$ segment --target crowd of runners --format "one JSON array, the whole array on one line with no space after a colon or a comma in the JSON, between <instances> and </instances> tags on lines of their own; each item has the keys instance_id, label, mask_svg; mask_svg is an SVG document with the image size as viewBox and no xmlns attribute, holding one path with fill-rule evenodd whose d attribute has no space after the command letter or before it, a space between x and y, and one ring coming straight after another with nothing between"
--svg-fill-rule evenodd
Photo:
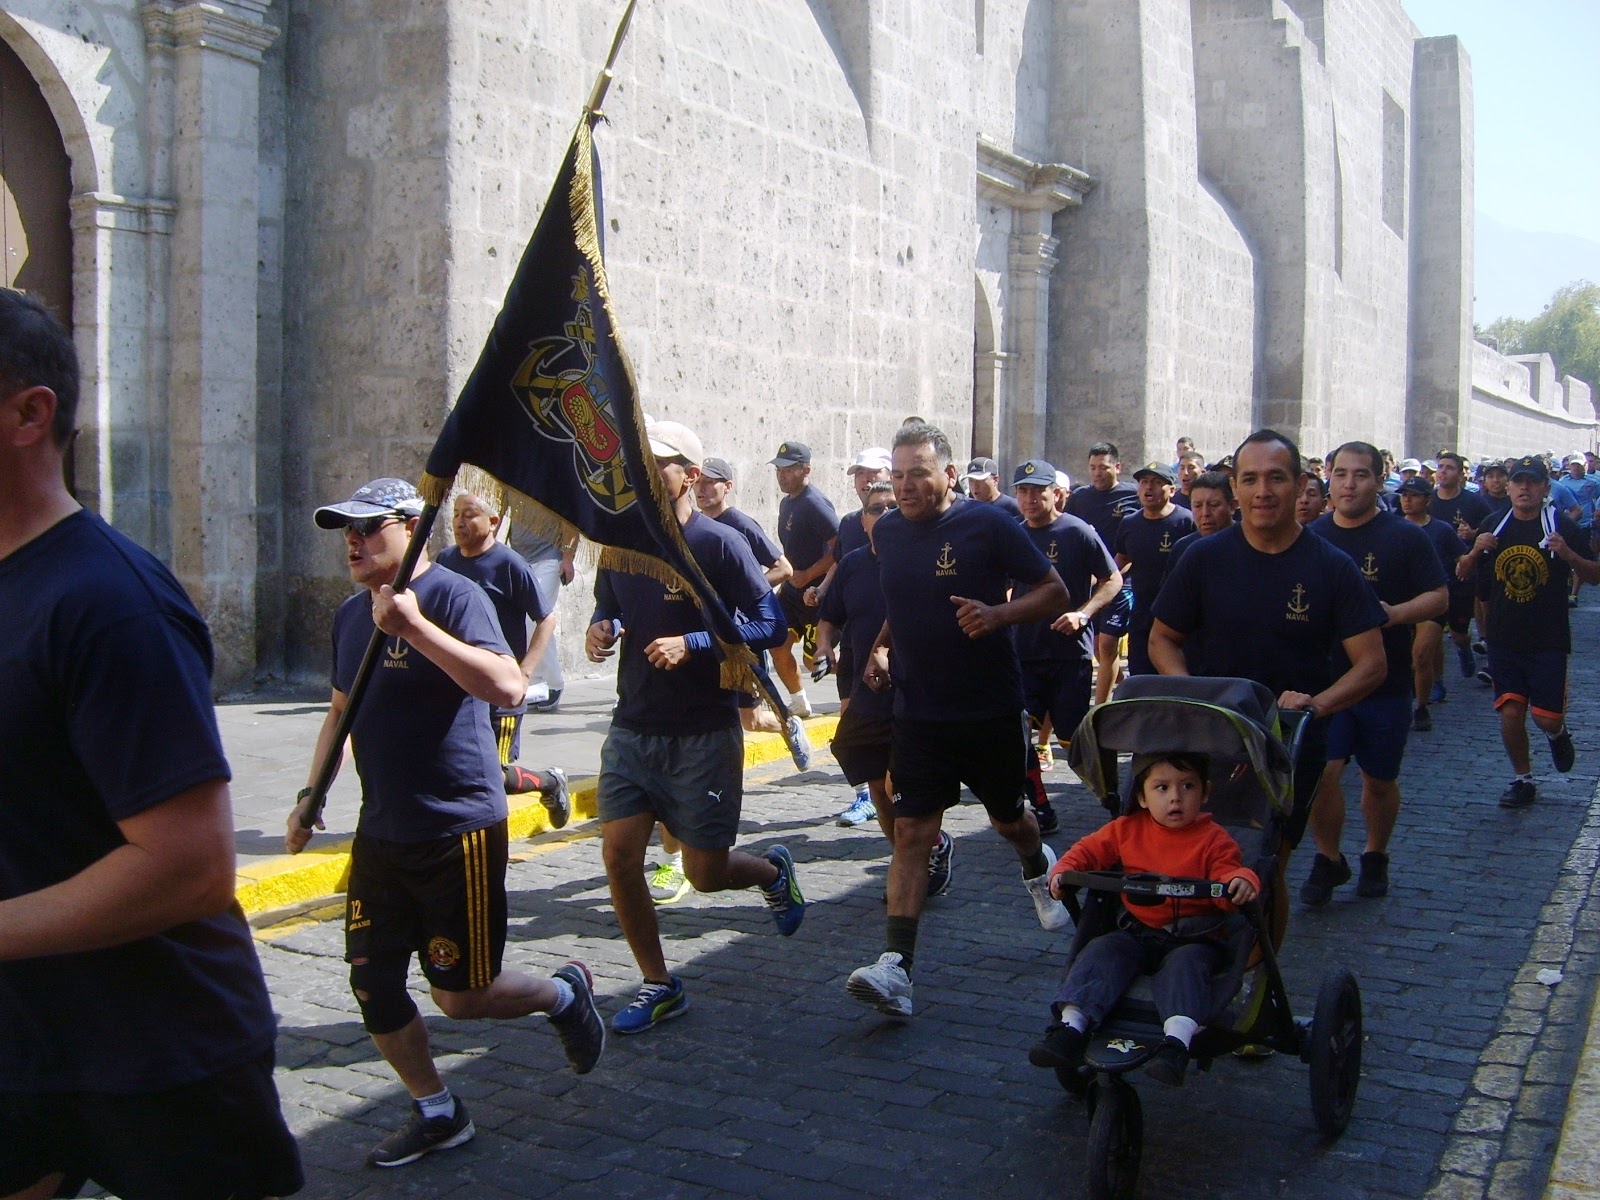
<instances>
[{"instance_id":1,"label":"crowd of runners","mask_svg":"<svg viewBox=\"0 0 1600 1200\"><path fill-rule=\"evenodd\" d=\"M881 832L889 864L882 954L847 971L847 995L896 1019L914 1016L914 970L927 900L958 885L943 815L967 789L1017 855L1020 886L1045 930L1067 927L1049 836L1060 828L1044 782L1091 705L1107 699L1123 672L1242 676L1311 716L1295 774L1315 852L1295 868L1302 905L1317 909L1352 878L1360 897L1385 896L1403 750L1453 685L1497 709L1511 778L1493 800L1510 809L1535 805L1528 718L1564 773L1576 753L1564 723L1570 604L1600 577L1594 543L1600 457L1545 453L1474 463L1446 448L1424 463L1354 440L1310 458L1285 434L1260 429L1212 461L1181 438L1174 459L1126 468L1111 442L1090 446L1079 487L1045 457L1020 462L1006 483L992 458L958 462L943 431L910 417L886 446L862 449L846 471L856 508L841 519L813 476L811 448L791 439L770 460L781 495L775 541L735 505L735 472L682 423L651 423L649 448L687 545L750 649L767 656L796 716L813 711L805 685L836 687L841 714L830 748L852 790L824 818ZM301 1172L271 1084L273 1016L246 925L233 900L228 777L210 702L210 636L180 586L156 560L73 501L61 478L78 392L72 341L35 301L0 290L0 657L8 684L0 700L0 1055L0 1197L70 1195L88 1177L128 1198L288 1195ZM504 530L494 507L469 492L453 498L453 544L397 594L392 585L423 505L410 483L385 477L306 516L340 538L355 595L329 615L331 710L306 763L308 785L346 750L334 737L367 641L380 629L383 649L349 737L362 794L344 921L351 990L365 1028L414 1101L409 1121L370 1152L372 1166L395 1167L472 1138L472 1118L438 1072L406 979L414 958L448 1018L547 1018L575 1072L599 1064L607 1041L588 968L575 960L543 979L504 968L507 792L537 792L558 828L570 813L564 774L518 764L525 715L560 705L553 613L575 550ZM780 727L775 716L723 687L718 649L690 595L676 582L601 569L584 645L592 662L616 661L617 700L597 780L601 852L614 911L642 978L609 1030L637 1036L685 1012L691 998L663 954L657 910L695 891L755 889L785 938L804 924L803 870L784 847L739 851L744 730ZM1030 1061L1066 1066L1129 970L1162 971L1166 1042L1150 1073L1181 1081L1208 935L1135 917L1121 941L1078 959ZM1229 886L1221 905L1249 902L1259 885L1204 814L1206 763L1170 753L1134 763L1144 824L1114 824L1065 851L1061 865L1179 861ZM1356 765L1366 842L1345 854L1346 766ZM298 854L314 837L309 785L288 813L287 849Z\"/></svg>"}]
</instances>

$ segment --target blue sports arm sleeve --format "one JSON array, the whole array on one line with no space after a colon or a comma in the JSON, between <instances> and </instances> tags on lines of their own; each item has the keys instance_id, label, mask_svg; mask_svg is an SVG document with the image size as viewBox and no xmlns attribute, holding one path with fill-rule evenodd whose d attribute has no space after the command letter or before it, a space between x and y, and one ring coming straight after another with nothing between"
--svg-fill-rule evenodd
<instances>
[{"instance_id":1,"label":"blue sports arm sleeve","mask_svg":"<svg viewBox=\"0 0 1600 1200\"><path fill-rule=\"evenodd\" d=\"M757 612L754 619L736 625L741 642L755 651L774 649L782 645L787 635L787 624L780 604L775 593L768 591L757 602ZM685 645L692 652L702 652L712 649L712 638L709 632L702 630L684 634Z\"/></svg>"}]
</instances>

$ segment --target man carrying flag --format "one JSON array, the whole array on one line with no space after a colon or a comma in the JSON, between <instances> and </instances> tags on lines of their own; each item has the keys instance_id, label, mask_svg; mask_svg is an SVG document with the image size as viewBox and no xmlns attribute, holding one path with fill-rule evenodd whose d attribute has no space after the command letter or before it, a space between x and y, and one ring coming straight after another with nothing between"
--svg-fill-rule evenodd
<instances>
[{"instance_id":1,"label":"man carrying flag","mask_svg":"<svg viewBox=\"0 0 1600 1200\"><path fill-rule=\"evenodd\" d=\"M602 569L595 583L596 605L585 644L589 660L600 663L620 649L617 708L603 748L597 795L604 858L614 909L644 978L636 999L613 1018L613 1029L622 1034L641 1033L687 1009L683 983L666 968L654 906L643 871L646 848L657 819L683 846L685 876L699 893L758 886L782 935L791 936L803 920L805 904L788 850L776 845L759 857L731 849L737 837L742 795L743 741L735 694L723 687L713 641L693 601L678 583ZM688 547L726 609L755 615L738 629L743 643L756 651L780 646L787 631L782 611L743 536L697 512L694 491L703 455L699 437L678 422L658 421L649 428L650 449Z\"/></svg>"},{"instance_id":2,"label":"man carrying flag","mask_svg":"<svg viewBox=\"0 0 1600 1200\"><path fill-rule=\"evenodd\" d=\"M577 1073L588 1073L604 1051L604 1028L594 1004L590 971L580 962L568 963L547 980L500 968L506 933L507 806L488 704L511 708L522 699L525 677L505 642L488 597L477 585L420 554L412 588L397 593L392 586L423 506L416 489L401 479L372 480L345 501L317 509L317 527L343 532L350 578L364 589L341 604L333 623L332 702L317 741L312 772L344 755L339 728L364 647L376 625L385 640L366 701L349 732L363 791L347 889L346 952L352 987L371 1040L413 1097L411 1119L368 1154L368 1165L391 1168L466 1142L476 1134L464 1104L444 1085L433 1062L427 1028L405 985L411 957L417 955L440 1010L454 1019L516 1019L538 1011L548 1014ZM287 849L298 854L313 836L305 820L316 785L302 791L288 823Z\"/></svg>"}]
</instances>

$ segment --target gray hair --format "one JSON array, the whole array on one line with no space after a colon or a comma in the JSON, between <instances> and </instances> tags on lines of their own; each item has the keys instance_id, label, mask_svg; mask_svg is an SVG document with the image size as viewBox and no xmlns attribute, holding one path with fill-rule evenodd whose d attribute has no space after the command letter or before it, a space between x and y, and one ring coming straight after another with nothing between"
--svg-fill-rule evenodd
<instances>
[{"instance_id":1,"label":"gray hair","mask_svg":"<svg viewBox=\"0 0 1600 1200\"><path fill-rule=\"evenodd\" d=\"M918 447L931 444L940 467L949 466L953 460L952 450L947 436L938 428L928 423L920 421L903 425L893 438L891 449L897 449L903 446Z\"/></svg>"}]
</instances>

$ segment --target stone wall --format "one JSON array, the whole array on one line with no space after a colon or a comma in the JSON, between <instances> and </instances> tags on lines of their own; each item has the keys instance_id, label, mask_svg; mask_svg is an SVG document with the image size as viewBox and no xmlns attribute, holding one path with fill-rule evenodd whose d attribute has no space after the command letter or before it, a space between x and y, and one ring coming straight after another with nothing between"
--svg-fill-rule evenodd
<instances>
[{"instance_id":1,"label":"stone wall","mask_svg":"<svg viewBox=\"0 0 1600 1200\"><path fill-rule=\"evenodd\" d=\"M1557 380L1555 363L1548 354L1505 356L1481 342L1472 343L1471 405L1469 414L1470 442L1461 449L1467 454L1500 457L1553 450L1558 455L1599 448L1590 386L1570 376Z\"/></svg>"}]
</instances>

